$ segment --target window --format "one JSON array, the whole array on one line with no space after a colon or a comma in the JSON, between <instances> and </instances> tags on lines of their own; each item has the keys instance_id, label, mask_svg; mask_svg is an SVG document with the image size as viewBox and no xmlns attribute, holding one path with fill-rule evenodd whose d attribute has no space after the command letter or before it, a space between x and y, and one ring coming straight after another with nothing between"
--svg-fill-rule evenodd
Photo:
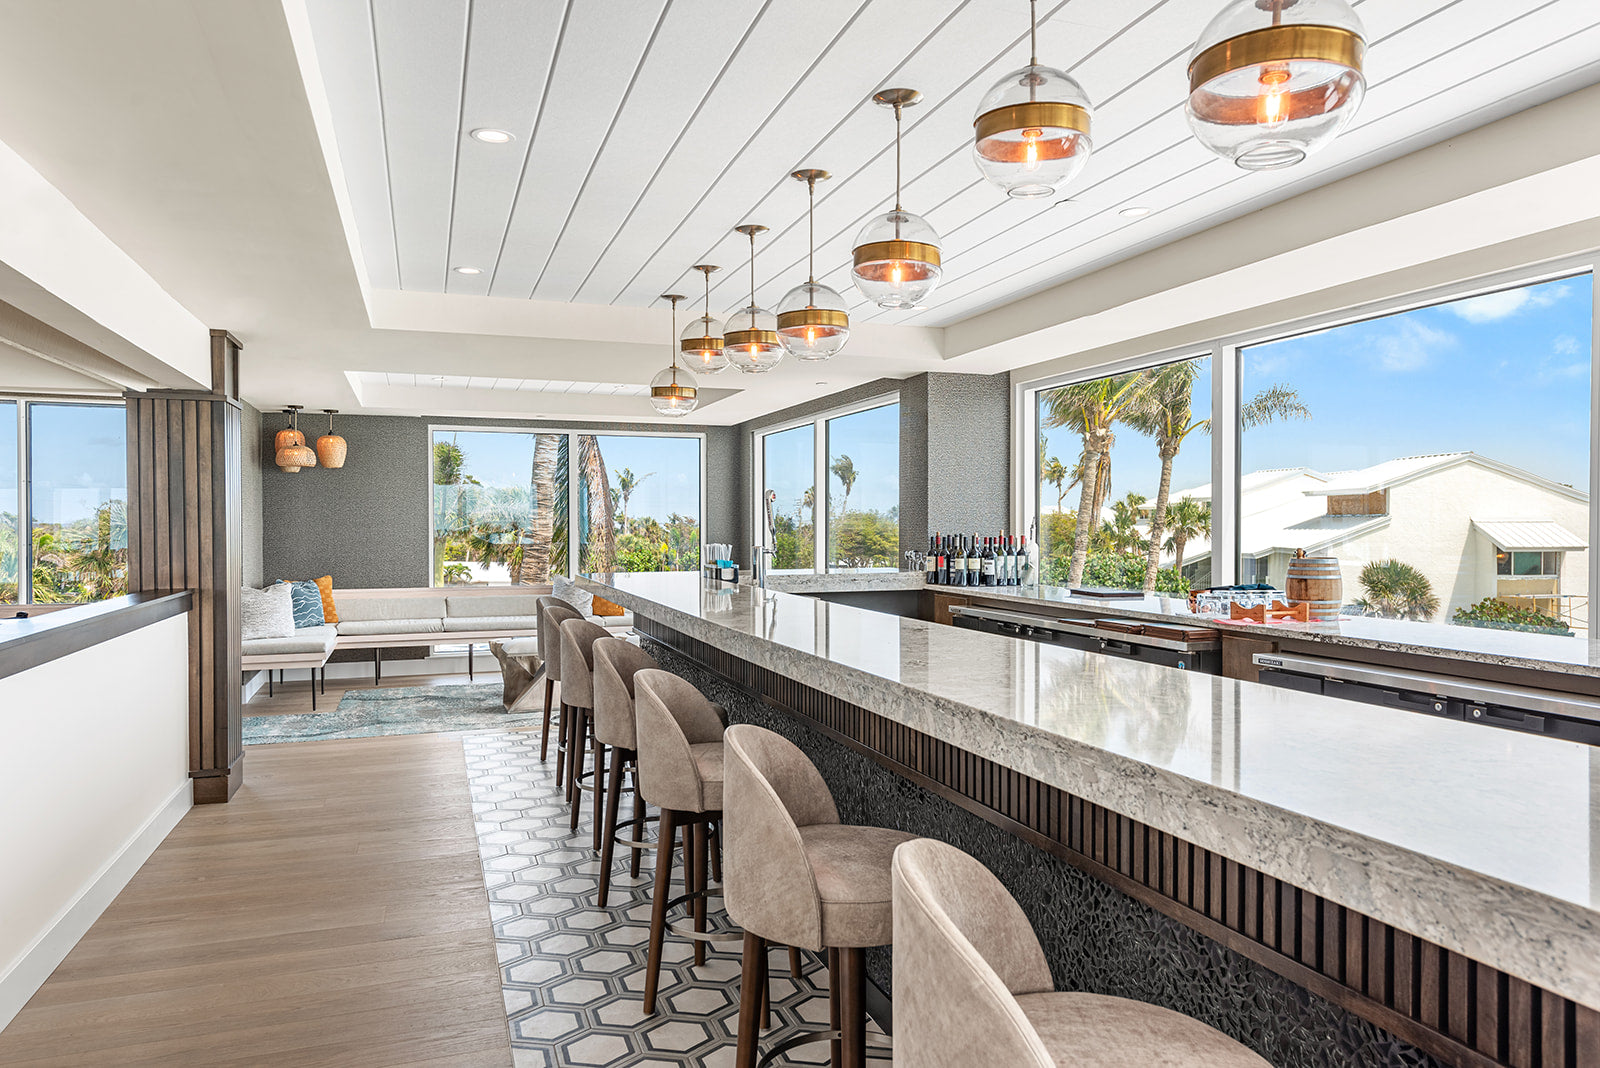
<instances>
[{"instance_id":1,"label":"window","mask_svg":"<svg viewBox=\"0 0 1600 1068\"><path fill-rule=\"evenodd\" d=\"M899 569L899 403L880 399L855 408L826 413L796 424L756 434L758 499L755 503L757 537L765 536L770 495L772 567L779 570L854 570ZM817 487L822 486L820 511Z\"/></svg>"},{"instance_id":2,"label":"window","mask_svg":"<svg viewBox=\"0 0 1600 1068\"><path fill-rule=\"evenodd\" d=\"M431 443L433 584L542 584L577 571L695 570L700 566L702 441L699 435L595 435L564 431L434 428ZM572 515L577 517L577 538L570 536Z\"/></svg>"},{"instance_id":3,"label":"window","mask_svg":"<svg viewBox=\"0 0 1600 1068\"><path fill-rule=\"evenodd\" d=\"M1047 584L1177 592L1209 584L1211 358L1196 357L1040 390L1036 399L1038 442L1035 489L1038 506L1041 581ZM1080 533L1079 514L1096 517Z\"/></svg>"},{"instance_id":4,"label":"window","mask_svg":"<svg viewBox=\"0 0 1600 1068\"><path fill-rule=\"evenodd\" d=\"M695 437L577 435L579 469L584 475L578 484L582 572L699 570L700 561L701 440Z\"/></svg>"},{"instance_id":5,"label":"window","mask_svg":"<svg viewBox=\"0 0 1600 1068\"><path fill-rule=\"evenodd\" d=\"M1240 352L1243 407L1239 486L1241 574L1253 569L1281 589L1294 551L1340 559L1347 611L1445 622L1487 599L1537 598L1537 611L1581 628L1587 621L1591 403L1592 280L1579 276L1514 287L1244 347ZM1252 419L1253 398L1272 398L1286 418ZM1520 535L1509 554L1496 538Z\"/></svg>"},{"instance_id":6,"label":"window","mask_svg":"<svg viewBox=\"0 0 1600 1068\"><path fill-rule=\"evenodd\" d=\"M122 595L127 592L126 415L121 404L45 402L0 400L0 603L84 603Z\"/></svg>"}]
</instances>

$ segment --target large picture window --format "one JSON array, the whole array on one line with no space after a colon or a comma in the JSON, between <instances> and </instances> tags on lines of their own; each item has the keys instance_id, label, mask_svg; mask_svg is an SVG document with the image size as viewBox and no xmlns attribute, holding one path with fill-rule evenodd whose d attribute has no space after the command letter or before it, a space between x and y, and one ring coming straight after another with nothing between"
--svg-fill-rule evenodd
<instances>
[{"instance_id":1,"label":"large picture window","mask_svg":"<svg viewBox=\"0 0 1600 1068\"><path fill-rule=\"evenodd\" d=\"M755 530L773 550L771 567L778 570L829 571L898 569L899 563L899 403L879 401L854 409L826 413L796 424L755 434L759 467ZM766 536L770 513L771 534Z\"/></svg>"},{"instance_id":2,"label":"large picture window","mask_svg":"<svg viewBox=\"0 0 1600 1068\"><path fill-rule=\"evenodd\" d=\"M0 400L0 603L71 604L101 600L127 593L126 416L123 405L111 404Z\"/></svg>"},{"instance_id":3,"label":"large picture window","mask_svg":"<svg viewBox=\"0 0 1600 1068\"><path fill-rule=\"evenodd\" d=\"M434 428L431 441L432 561L434 585L540 584L577 572L698 570L700 553L702 444L699 435L601 435L562 431Z\"/></svg>"}]
</instances>

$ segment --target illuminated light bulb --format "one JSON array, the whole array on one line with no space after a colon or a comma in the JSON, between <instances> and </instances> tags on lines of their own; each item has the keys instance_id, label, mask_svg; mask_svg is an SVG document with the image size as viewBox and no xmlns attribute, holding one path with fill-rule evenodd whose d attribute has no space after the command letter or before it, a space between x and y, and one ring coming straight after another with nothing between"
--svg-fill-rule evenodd
<instances>
[{"instance_id":1,"label":"illuminated light bulb","mask_svg":"<svg viewBox=\"0 0 1600 1068\"><path fill-rule=\"evenodd\" d=\"M1031 128L1023 131L1023 136L1025 148L1023 164L1025 170L1032 171L1037 170L1039 162L1039 139L1044 131L1036 128Z\"/></svg>"},{"instance_id":2,"label":"illuminated light bulb","mask_svg":"<svg viewBox=\"0 0 1600 1068\"><path fill-rule=\"evenodd\" d=\"M1289 71L1281 68L1265 68L1260 77L1260 83L1267 89L1262 98L1261 125L1272 130L1281 127L1286 120L1288 114L1286 86L1290 79Z\"/></svg>"},{"instance_id":3,"label":"illuminated light bulb","mask_svg":"<svg viewBox=\"0 0 1600 1068\"><path fill-rule=\"evenodd\" d=\"M896 260L891 267L890 274L890 281L892 285L899 286L904 280L903 264Z\"/></svg>"}]
</instances>

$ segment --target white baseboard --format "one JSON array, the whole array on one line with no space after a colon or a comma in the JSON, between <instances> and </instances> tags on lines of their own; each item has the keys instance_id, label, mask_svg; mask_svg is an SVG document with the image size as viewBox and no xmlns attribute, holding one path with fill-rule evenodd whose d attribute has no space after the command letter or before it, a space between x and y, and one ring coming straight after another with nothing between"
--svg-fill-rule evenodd
<instances>
[{"instance_id":1,"label":"white baseboard","mask_svg":"<svg viewBox=\"0 0 1600 1068\"><path fill-rule=\"evenodd\" d=\"M100 869L79 894L26 949L0 978L0 1031L5 1028L39 989L192 806L193 780L186 780Z\"/></svg>"}]
</instances>

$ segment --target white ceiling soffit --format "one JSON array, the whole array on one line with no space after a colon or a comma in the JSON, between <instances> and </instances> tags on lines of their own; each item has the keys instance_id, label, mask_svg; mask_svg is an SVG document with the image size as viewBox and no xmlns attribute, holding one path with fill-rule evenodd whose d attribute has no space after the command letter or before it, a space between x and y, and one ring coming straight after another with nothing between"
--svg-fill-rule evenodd
<instances>
[{"instance_id":1,"label":"white ceiling soffit","mask_svg":"<svg viewBox=\"0 0 1600 1068\"><path fill-rule=\"evenodd\" d=\"M800 164L834 172L817 194L818 277L850 297L860 326L945 326L1592 83L1600 76L1600 9L1590 0L1355 0L1368 32L1368 94L1354 125L1317 157L1285 172L1247 173L1209 155L1190 136L1182 113L1189 46L1224 0L1072 0L1040 5L1040 58L1078 77L1095 103L1095 156L1064 202L1011 202L980 180L967 157L974 106L991 83L1026 60L1026 5L1019 0L924 0L916 5L837 0L792 4L755 0L641 0L631 3L318 0L306 6L317 68L307 75L325 88L337 176L369 290L643 309L665 291L699 292L693 262L721 263L711 302L718 316L746 299L745 241L730 229L743 220L768 224L757 264L758 300L769 308L806 273L805 189L785 175ZM891 314L861 303L848 282L849 247L864 218L887 207L893 191L892 118L867 98L886 84L921 88L925 103L906 113L904 202L943 234L946 279L927 310ZM400 299L368 295L376 326L415 321ZM474 303L453 320L484 316L522 333L539 327ZM468 134L479 127L508 130L514 141L483 145ZM1117 214L1131 204L1154 209L1137 221Z\"/></svg>"},{"instance_id":2,"label":"white ceiling soffit","mask_svg":"<svg viewBox=\"0 0 1600 1068\"><path fill-rule=\"evenodd\" d=\"M629 422L685 423L684 419L659 415L641 398L648 396L648 387L630 384L543 380L489 379L465 376L385 373L381 372L345 372L350 385L365 414L409 414L421 411L443 416L596 420L613 420L619 416L618 398L622 398ZM698 413L715 403L737 394L738 389L719 389L700 384L697 412L687 422L703 422Z\"/></svg>"}]
</instances>

